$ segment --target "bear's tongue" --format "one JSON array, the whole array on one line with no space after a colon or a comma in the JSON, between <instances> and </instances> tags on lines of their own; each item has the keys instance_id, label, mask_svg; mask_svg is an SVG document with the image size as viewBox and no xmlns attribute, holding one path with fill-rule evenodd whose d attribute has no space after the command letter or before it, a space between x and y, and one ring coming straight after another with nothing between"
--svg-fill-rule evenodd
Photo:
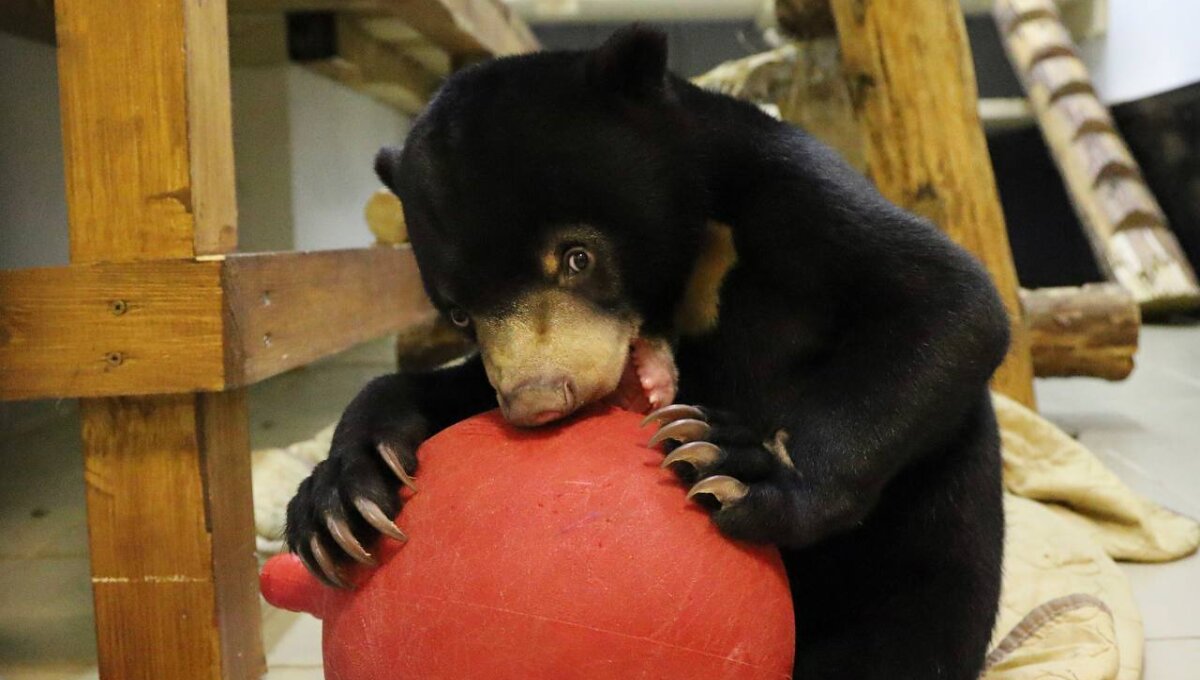
<instances>
[{"instance_id":1,"label":"bear's tongue","mask_svg":"<svg viewBox=\"0 0 1200 680\"><path fill-rule=\"evenodd\" d=\"M618 387L608 399L611 403L630 411L643 413L672 404L676 394L678 375L670 345L662 340L637 338L631 344L629 355Z\"/></svg>"}]
</instances>

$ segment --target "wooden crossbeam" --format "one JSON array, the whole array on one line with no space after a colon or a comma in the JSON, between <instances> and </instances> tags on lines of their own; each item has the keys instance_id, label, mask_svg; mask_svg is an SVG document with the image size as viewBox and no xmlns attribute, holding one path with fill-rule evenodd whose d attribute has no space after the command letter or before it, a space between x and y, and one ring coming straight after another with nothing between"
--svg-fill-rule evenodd
<instances>
[{"instance_id":1,"label":"wooden crossbeam","mask_svg":"<svg viewBox=\"0 0 1200 680\"><path fill-rule=\"evenodd\" d=\"M83 264L58 268L2 271L0 279L0 399L87 397L217 391L245 386L428 318L432 312L422 290L415 263L408 248L374 248L358 250L234 255L215 259Z\"/></svg>"}]
</instances>

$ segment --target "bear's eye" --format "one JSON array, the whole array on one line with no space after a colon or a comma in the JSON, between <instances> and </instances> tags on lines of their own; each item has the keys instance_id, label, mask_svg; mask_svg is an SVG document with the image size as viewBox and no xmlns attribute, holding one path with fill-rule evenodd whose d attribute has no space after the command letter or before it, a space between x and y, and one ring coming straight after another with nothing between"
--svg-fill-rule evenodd
<instances>
[{"instance_id":1,"label":"bear's eye","mask_svg":"<svg viewBox=\"0 0 1200 680\"><path fill-rule=\"evenodd\" d=\"M567 250L563 257L564 265L569 275L579 274L587 270L592 264L593 259L590 253L585 249L581 247L575 247Z\"/></svg>"},{"instance_id":2,"label":"bear's eye","mask_svg":"<svg viewBox=\"0 0 1200 680\"><path fill-rule=\"evenodd\" d=\"M461 328L464 328L470 325L470 317L466 312L459 308L455 307L450 310L449 316L453 324Z\"/></svg>"}]
</instances>

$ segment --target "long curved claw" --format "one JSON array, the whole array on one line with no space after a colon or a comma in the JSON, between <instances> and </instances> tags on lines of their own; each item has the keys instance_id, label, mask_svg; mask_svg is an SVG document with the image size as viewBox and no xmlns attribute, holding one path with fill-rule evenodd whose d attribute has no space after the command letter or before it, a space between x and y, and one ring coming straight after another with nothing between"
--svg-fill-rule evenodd
<instances>
[{"instance_id":1,"label":"long curved claw","mask_svg":"<svg viewBox=\"0 0 1200 680\"><path fill-rule=\"evenodd\" d=\"M377 450L388 466L404 485L415 493L418 489L414 479L405 471L401 463L398 455L392 447L385 443L378 443Z\"/></svg>"},{"instance_id":2,"label":"long curved claw","mask_svg":"<svg viewBox=\"0 0 1200 680\"><path fill-rule=\"evenodd\" d=\"M660 426L677 420L684 419L706 420L705 414L699 409L693 406L682 404L673 404L656 410L648 414L641 423L639 427L644 427L653 422L657 422Z\"/></svg>"},{"instance_id":3,"label":"long curved claw","mask_svg":"<svg viewBox=\"0 0 1200 680\"><path fill-rule=\"evenodd\" d=\"M718 475L703 479L695 484L687 493L687 498L690 499L699 494L711 494L723 507L741 500L748 493L749 487L742 482L732 477L724 475Z\"/></svg>"},{"instance_id":4,"label":"long curved claw","mask_svg":"<svg viewBox=\"0 0 1200 680\"><path fill-rule=\"evenodd\" d=\"M344 589L350 589L350 585L343 580L335 564L321 544L318 538L314 535L310 540L310 549L319 566L319 571L314 573L325 576L322 580L336 587Z\"/></svg>"},{"instance_id":5,"label":"long curved claw","mask_svg":"<svg viewBox=\"0 0 1200 680\"><path fill-rule=\"evenodd\" d=\"M363 497L359 497L354 500L355 507L367 522L382 534L402 542L409 540L407 536L382 510L377 504Z\"/></svg>"},{"instance_id":6,"label":"long curved claw","mask_svg":"<svg viewBox=\"0 0 1200 680\"><path fill-rule=\"evenodd\" d=\"M364 565L375 566L376 561L363 547L357 540L344 520L338 519L327 513L325 517L325 524L331 535L341 548L356 561Z\"/></svg>"},{"instance_id":7,"label":"long curved claw","mask_svg":"<svg viewBox=\"0 0 1200 680\"><path fill-rule=\"evenodd\" d=\"M652 447L668 439L684 443L705 439L712 429L705 421L693 419L683 419L671 422L659 429L646 445Z\"/></svg>"},{"instance_id":8,"label":"long curved claw","mask_svg":"<svg viewBox=\"0 0 1200 680\"><path fill-rule=\"evenodd\" d=\"M665 469L677 462L685 462L696 468L703 466L710 466L717 462L721 454L720 448L714 444L706 441L695 441L683 445L677 448L662 460L661 467Z\"/></svg>"}]
</instances>

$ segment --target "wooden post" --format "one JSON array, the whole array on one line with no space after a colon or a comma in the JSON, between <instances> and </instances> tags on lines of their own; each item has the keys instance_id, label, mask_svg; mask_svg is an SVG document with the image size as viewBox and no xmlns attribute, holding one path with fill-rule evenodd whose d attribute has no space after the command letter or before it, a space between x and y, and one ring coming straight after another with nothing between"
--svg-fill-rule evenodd
<instances>
[{"instance_id":1,"label":"wooden post","mask_svg":"<svg viewBox=\"0 0 1200 680\"><path fill-rule=\"evenodd\" d=\"M89 399L82 402L91 563L101 677L114 680L260 677L264 667L260 640L245 394L238 390L223 393ZM221 0L58 0L56 11L72 264L186 258L231 250L235 246L236 228L225 1ZM107 359L115 371L123 361L139 360L112 351ZM140 313L137 307L120 312L130 316Z\"/></svg>"},{"instance_id":2,"label":"wooden post","mask_svg":"<svg viewBox=\"0 0 1200 680\"><path fill-rule=\"evenodd\" d=\"M930 219L956 241L980 258L992 276L1014 323L1011 353L993 378L995 388L1025 404L1033 406L1032 371L1027 334L1021 322L1017 279L980 120L973 68L958 0L831 0L854 110L863 131L868 174L886 197Z\"/></svg>"}]
</instances>

